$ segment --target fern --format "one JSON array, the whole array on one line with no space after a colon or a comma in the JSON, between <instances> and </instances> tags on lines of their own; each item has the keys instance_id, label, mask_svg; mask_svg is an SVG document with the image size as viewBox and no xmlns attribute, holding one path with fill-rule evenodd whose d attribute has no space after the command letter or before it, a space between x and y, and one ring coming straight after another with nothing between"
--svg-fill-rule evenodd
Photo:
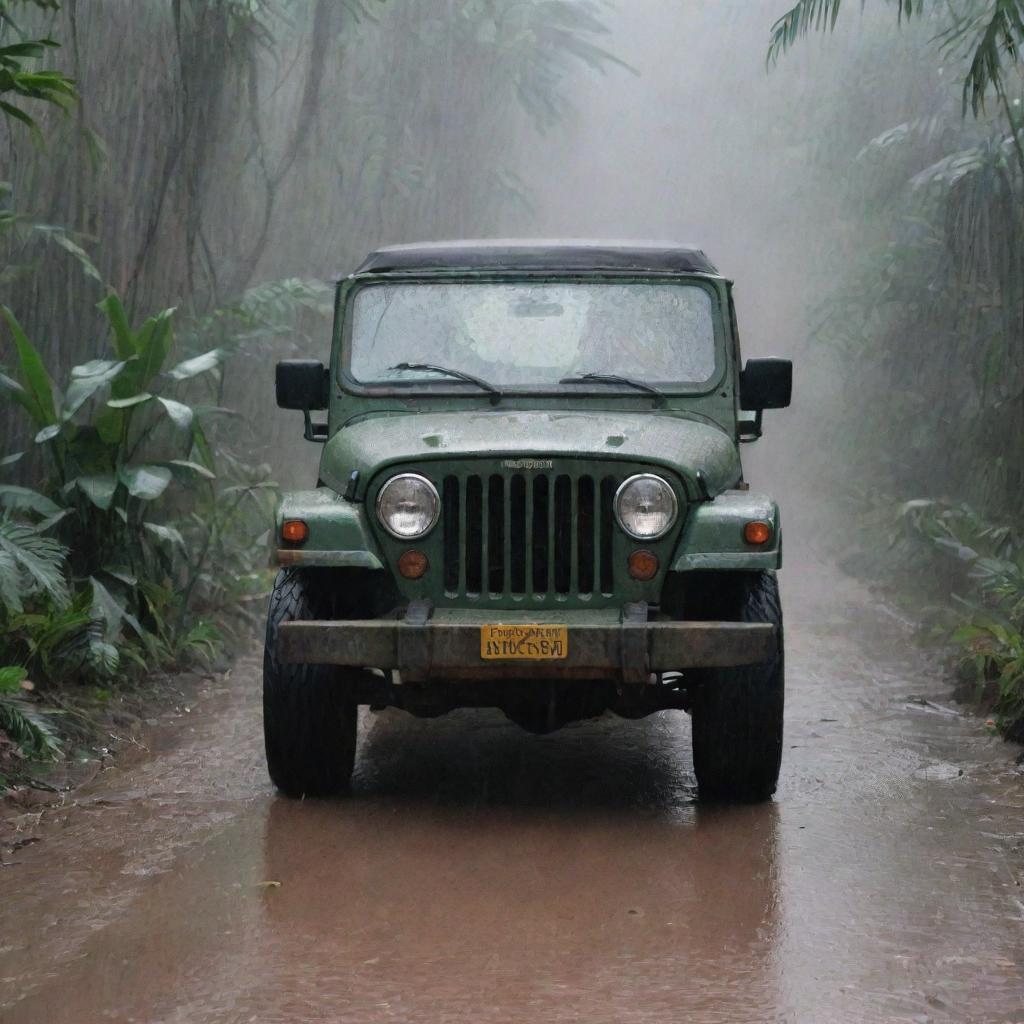
<instances>
[{"instance_id":1,"label":"fern","mask_svg":"<svg viewBox=\"0 0 1024 1024\"><path fill-rule=\"evenodd\" d=\"M23 755L39 759L54 759L61 754L61 745L45 715L30 704L22 695L26 677L26 671L18 666L0 667L0 730L6 733Z\"/></svg>"},{"instance_id":2,"label":"fern","mask_svg":"<svg viewBox=\"0 0 1024 1024\"><path fill-rule=\"evenodd\" d=\"M8 520L0 520L0 600L10 615L23 612L23 599L44 592L58 608L66 608L70 600L68 585L63 569L68 550L57 541L43 535L36 527Z\"/></svg>"},{"instance_id":3,"label":"fern","mask_svg":"<svg viewBox=\"0 0 1024 1024\"><path fill-rule=\"evenodd\" d=\"M0 700L0 729L7 734L23 754L33 758L50 760L58 758L62 752L61 744L44 714L21 698L2 696Z\"/></svg>"},{"instance_id":4,"label":"fern","mask_svg":"<svg viewBox=\"0 0 1024 1024\"><path fill-rule=\"evenodd\" d=\"M981 698L990 701L1005 735L1014 739L1024 739L1024 539L1013 526L988 522L969 506L920 499L903 505L902 514L918 534L968 570L963 578L965 594L953 597L958 622L950 638L958 648L961 669L978 683Z\"/></svg>"},{"instance_id":5,"label":"fern","mask_svg":"<svg viewBox=\"0 0 1024 1024\"><path fill-rule=\"evenodd\" d=\"M179 638L176 645L179 661L183 661L190 656L202 662L211 662L223 648L224 640L221 631L210 622L199 621L189 629L185 635Z\"/></svg>"}]
</instances>

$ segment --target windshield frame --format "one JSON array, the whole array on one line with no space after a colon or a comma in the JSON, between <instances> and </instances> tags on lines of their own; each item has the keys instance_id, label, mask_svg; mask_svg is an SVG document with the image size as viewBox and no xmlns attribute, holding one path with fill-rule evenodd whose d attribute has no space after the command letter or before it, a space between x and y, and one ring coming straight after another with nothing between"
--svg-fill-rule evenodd
<instances>
[{"instance_id":1,"label":"windshield frame","mask_svg":"<svg viewBox=\"0 0 1024 1024\"><path fill-rule=\"evenodd\" d=\"M340 282L336 303L335 348L336 358L335 381L343 393L365 397L413 397L417 398L490 397L488 393L453 378L419 379L366 383L357 380L351 373L353 306L356 297L363 288L399 283L418 284L457 283L476 284L522 282L564 284L673 284L701 287L712 302L712 323L714 334L714 370L705 382L651 382L669 397L692 397L710 394L720 386L728 368L726 355L728 333L720 290L716 285L721 279L702 274L609 272L496 271L476 272L461 270L455 272L396 273L353 276ZM641 393L633 387L591 383L535 385L523 386L491 381L504 396L637 398Z\"/></svg>"}]
</instances>

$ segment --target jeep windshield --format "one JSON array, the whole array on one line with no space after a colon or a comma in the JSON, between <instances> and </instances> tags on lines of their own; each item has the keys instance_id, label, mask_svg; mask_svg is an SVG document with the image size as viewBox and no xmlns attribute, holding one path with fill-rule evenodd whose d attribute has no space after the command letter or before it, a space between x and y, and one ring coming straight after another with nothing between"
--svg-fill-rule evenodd
<instances>
[{"instance_id":1,"label":"jeep windshield","mask_svg":"<svg viewBox=\"0 0 1024 1024\"><path fill-rule=\"evenodd\" d=\"M712 378L716 363L713 299L708 290L693 282L463 281L388 283L362 286L355 294L351 312L348 371L358 384L414 383L433 388L459 384L427 369L400 366L432 363L471 374L501 388L567 388L562 379L598 375L616 375L662 387L701 385ZM589 387L583 380L573 387Z\"/></svg>"}]
</instances>

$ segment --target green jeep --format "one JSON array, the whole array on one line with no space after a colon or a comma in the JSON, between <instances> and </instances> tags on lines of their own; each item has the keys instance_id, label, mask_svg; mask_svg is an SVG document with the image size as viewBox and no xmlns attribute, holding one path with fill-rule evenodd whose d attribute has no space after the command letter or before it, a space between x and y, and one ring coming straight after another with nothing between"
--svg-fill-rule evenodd
<instances>
[{"instance_id":1,"label":"green jeep","mask_svg":"<svg viewBox=\"0 0 1024 1024\"><path fill-rule=\"evenodd\" d=\"M784 683L782 621L776 577L782 550L778 507L744 482L739 444L760 437L762 409L789 405L792 367L785 359L741 360L730 286L700 250L672 245L508 243L471 242L391 247L376 252L338 286L331 363L292 360L277 365L277 404L304 412L306 439L324 444L317 488L286 495L279 510L278 575L270 603L264 667L264 726L269 773L288 796L329 795L345 791L353 768L359 706L396 707L424 717L463 707L494 707L528 730L542 732L610 711L631 719L669 708L691 712L695 772L701 798L754 801L775 791L782 750Z\"/></svg>"}]
</instances>

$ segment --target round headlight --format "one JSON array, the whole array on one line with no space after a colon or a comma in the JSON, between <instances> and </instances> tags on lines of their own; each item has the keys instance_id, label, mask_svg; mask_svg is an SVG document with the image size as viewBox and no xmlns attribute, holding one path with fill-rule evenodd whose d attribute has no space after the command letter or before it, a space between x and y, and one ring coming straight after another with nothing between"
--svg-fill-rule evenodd
<instances>
[{"instance_id":1,"label":"round headlight","mask_svg":"<svg viewBox=\"0 0 1024 1024\"><path fill-rule=\"evenodd\" d=\"M649 474L638 474L625 480L617 490L614 501L616 519L623 530L631 537L638 540L652 540L663 536L674 524L677 514L677 502L675 494L670 485L660 477Z\"/></svg>"},{"instance_id":2,"label":"round headlight","mask_svg":"<svg viewBox=\"0 0 1024 1024\"><path fill-rule=\"evenodd\" d=\"M431 482L422 476L410 473L393 476L381 489L377 498L377 513L382 524L392 536L404 540L422 537L430 531L437 521L440 509L440 502L437 490Z\"/></svg>"}]
</instances>

